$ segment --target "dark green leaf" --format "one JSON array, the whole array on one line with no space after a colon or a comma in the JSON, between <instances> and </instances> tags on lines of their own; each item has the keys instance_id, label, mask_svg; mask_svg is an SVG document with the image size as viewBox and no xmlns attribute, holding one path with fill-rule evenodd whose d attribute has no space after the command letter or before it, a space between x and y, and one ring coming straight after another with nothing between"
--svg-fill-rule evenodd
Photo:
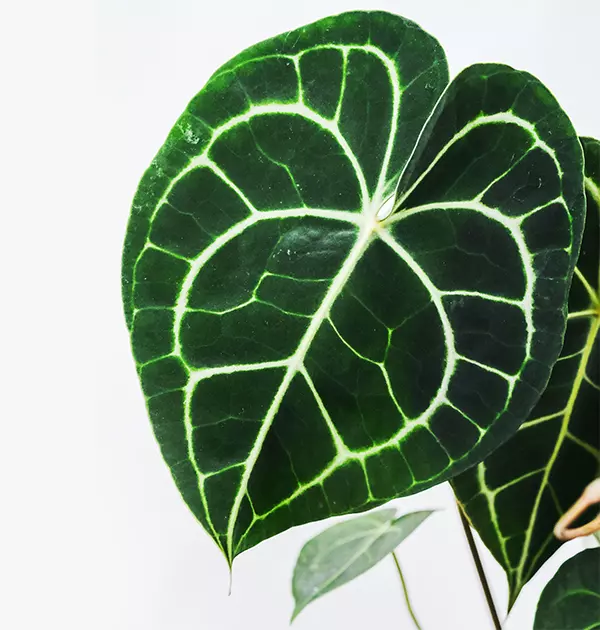
<instances>
[{"instance_id":1,"label":"dark green leaf","mask_svg":"<svg viewBox=\"0 0 600 630\"><path fill-rule=\"evenodd\" d=\"M534 77L504 66L482 65L467 69L452 83L422 131L447 82L446 58L437 42L410 21L385 13L354 12L332 17L249 48L220 69L189 105L143 178L133 204L123 261L123 295L134 353L155 433L183 497L229 558L292 526L330 516L365 510L444 481L478 461L515 431L536 401L559 351L565 322L562 310L580 241L584 205L580 147L570 123L549 92Z\"/></svg>"},{"instance_id":2,"label":"dark green leaf","mask_svg":"<svg viewBox=\"0 0 600 630\"><path fill-rule=\"evenodd\" d=\"M534 630L600 630L600 548L586 550L569 559L562 565L543 591L538 605L534 625Z\"/></svg>"},{"instance_id":3,"label":"dark green leaf","mask_svg":"<svg viewBox=\"0 0 600 630\"><path fill-rule=\"evenodd\" d=\"M389 554L433 512L425 511L406 514L396 519L396 509L387 509L374 512L334 525L306 543L300 554L294 571L292 587L295 603L292 620L310 603L325 594L347 583L366 572Z\"/></svg>"},{"instance_id":4,"label":"dark green leaf","mask_svg":"<svg viewBox=\"0 0 600 630\"><path fill-rule=\"evenodd\" d=\"M527 422L522 425L517 434L476 467L455 478L452 482L457 495L474 527L508 574L511 607L524 585L561 544L553 535L553 528L559 518L575 501L584 489L598 474L600 458L600 426L598 421L600 406L600 226L600 142L583 138L586 166L587 216L580 257L570 294L568 323L563 350L553 372L548 386Z\"/></svg>"}]
</instances>

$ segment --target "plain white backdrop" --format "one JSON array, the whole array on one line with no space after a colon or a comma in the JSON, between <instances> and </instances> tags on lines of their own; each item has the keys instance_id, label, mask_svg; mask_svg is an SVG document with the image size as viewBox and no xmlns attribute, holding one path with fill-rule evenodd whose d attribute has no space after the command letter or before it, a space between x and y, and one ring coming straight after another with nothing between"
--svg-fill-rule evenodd
<instances>
[{"instance_id":1,"label":"plain white backdrop","mask_svg":"<svg viewBox=\"0 0 600 630\"><path fill-rule=\"evenodd\" d=\"M3 197L2 295L3 349L0 460L0 627L7 630L285 630L292 610L290 576L302 543L325 527L325 522L296 528L245 553L235 561L233 594L228 597L228 572L224 559L180 499L152 435L131 358L120 303L120 252L131 200L140 177L188 101L218 66L251 43L325 16L355 8L388 10L411 18L438 38L446 50L452 74L478 61L503 62L534 73L553 91L582 134L600 137L597 25L600 21L598 0L506 0L496 3L473 0L303 0L295 3L272 0L99 0L95 6L84 2L21 3L0 15L0 45L5 89L0 100ZM435 507L441 509L399 548L399 553L423 630L487 630L491 625L448 487L444 486L394 503L400 511ZM309 606L293 625L299 630L362 630L373 626L412 629L392 562L387 559L365 576ZM572 542L550 561L525 590L505 626L506 630L530 630L539 591L559 564L582 546ZM504 616L507 596L503 573L490 556L483 552L498 606Z\"/></svg>"}]
</instances>

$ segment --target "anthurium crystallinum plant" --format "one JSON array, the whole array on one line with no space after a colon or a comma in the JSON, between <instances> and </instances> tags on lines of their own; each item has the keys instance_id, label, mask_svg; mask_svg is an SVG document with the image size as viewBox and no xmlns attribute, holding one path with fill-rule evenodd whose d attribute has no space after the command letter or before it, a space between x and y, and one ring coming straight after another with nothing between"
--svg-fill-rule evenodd
<instances>
[{"instance_id":1,"label":"anthurium crystallinum plant","mask_svg":"<svg viewBox=\"0 0 600 630\"><path fill-rule=\"evenodd\" d=\"M355 11L328 18L251 46L218 69L185 109L143 177L134 200L123 252L123 302L135 360L155 436L181 495L231 565L236 555L291 527L333 516L362 512L451 479L467 517L508 572L513 597L553 546L543 545L537 529L549 529L591 476L591 464L551 491L553 470L574 447L598 461L598 432L580 427L574 399L583 400L583 378L591 380L586 406L598 391L590 357L598 348L598 234L586 228L582 258L578 261L586 213L582 146L568 118L549 91L532 75L497 63L468 66L450 82L441 44L411 21L388 13ZM318 541L303 550L294 578L296 614L315 597L351 579L391 552L428 514L399 516L385 509L344 523L353 542L328 555ZM494 456L513 447L524 465L495 477ZM531 455L530 427L543 426L543 453ZM517 502L515 521L505 524L506 501ZM589 203L595 176L592 165L585 179ZM329 578L310 580L314 565ZM569 304L568 349L563 346ZM550 511L547 493L558 495ZM528 479L540 497L532 500Z\"/></svg>"}]
</instances>

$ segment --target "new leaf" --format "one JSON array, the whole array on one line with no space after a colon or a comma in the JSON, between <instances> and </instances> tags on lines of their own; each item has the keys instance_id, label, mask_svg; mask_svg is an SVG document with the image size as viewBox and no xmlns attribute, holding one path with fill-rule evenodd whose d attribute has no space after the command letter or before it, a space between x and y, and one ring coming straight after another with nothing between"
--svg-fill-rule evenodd
<instances>
[{"instance_id":1,"label":"new leaf","mask_svg":"<svg viewBox=\"0 0 600 630\"><path fill-rule=\"evenodd\" d=\"M292 586L295 604L292 620L311 602L363 574L393 552L403 540L417 528L433 512L425 511L410 513L397 517L395 509L386 509L373 512L333 526L318 535L305 544L300 553L294 571Z\"/></svg>"}]
</instances>

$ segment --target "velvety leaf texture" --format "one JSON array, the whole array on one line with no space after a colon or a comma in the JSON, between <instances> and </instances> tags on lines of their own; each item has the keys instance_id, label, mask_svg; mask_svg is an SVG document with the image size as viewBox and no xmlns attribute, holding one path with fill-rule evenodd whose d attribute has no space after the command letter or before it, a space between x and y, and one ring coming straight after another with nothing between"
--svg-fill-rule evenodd
<instances>
[{"instance_id":1,"label":"velvety leaf texture","mask_svg":"<svg viewBox=\"0 0 600 630\"><path fill-rule=\"evenodd\" d=\"M546 586L543 591L537 608L533 630L600 630L600 548L586 550L574 556L565 562Z\"/></svg>"},{"instance_id":2,"label":"velvety leaf texture","mask_svg":"<svg viewBox=\"0 0 600 630\"><path fill-rule=\"evenodd\" d=\"M513 438L496 450L483 462L453 480L453 487L472 524L508 575L511 606L524 585L561 544L553 535L553 528L560 516L574 503L588 483L598 476L600 466L600 144L597 140L582 138L585 160L587 215L581 251L569 297L569 315L563 350L553 371L547 388L528 419Z\"/></svg>"},{"instance_id":3,"label":"velvety leaf texture","mask_svg":"<svg viewBox=\"0 0 600 630\"><path fill-rule=\"evenodd\" d=\"M123 257L123 296L134 354L155 434L183 498L229 558L296 524L367 509L445 481L481 459L513 433L539 397L560 350L565 321L563 308L580 242L584 208L581 147L568 119L548 91L532 76L501 65L480 65L464 70L447 90L447 65L439 43L413 23L385 12L352 12L329 18L258 44L223 65L189 104L141 181L133 206Z\"/></svg>"},{"instance_id":4,"label":"velvety leaf texture","mask_svg":"<svg viewBox=\"0 0 600 630\"><path fill-rule=\"evenodd\" d=\"M333 526L309 541L301 551L294 572L292 586L295 604L292 620L310 603L329 592L349 582L370 569L387 556L433 512L429 511L414 512L396 518L396 509L388 509L373 512Z\"/></svg>"}]
</instances>

